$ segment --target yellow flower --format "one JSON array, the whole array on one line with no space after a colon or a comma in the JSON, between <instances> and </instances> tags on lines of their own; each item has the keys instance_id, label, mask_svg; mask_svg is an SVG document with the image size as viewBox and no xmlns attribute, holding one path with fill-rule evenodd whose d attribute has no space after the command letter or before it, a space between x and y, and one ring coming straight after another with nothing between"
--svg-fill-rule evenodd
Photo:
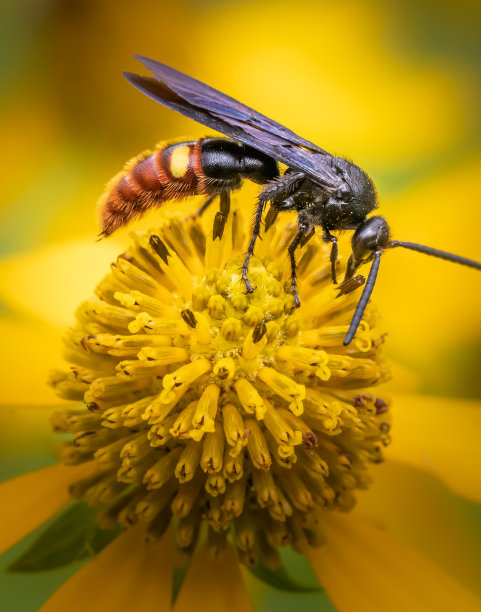
<instances>
[{"instance_id":1,"label":"yellow flower","mask_svg":"<svg viewBox=\"0 0 481 612\"><path fill-rule=\"evenodd\" d=\"M225 547L228 530L234 528L238 558L249 565L279 566L277 547L290 543L299 553L322 540L319 509L348 510L354 503L353 490L368 486L367 464L382 461L381 447L389 443L388 403L367 388L386 379L389 373L382 357L382 335L371 307L350 348L342 345L358 295L352 293L339 297L331 281L328 257L321 241L306 247L299 257L299 282L302 286L303 308L297 311L289 286L285 245L295 236L296 224L281 220L266 232L248 273L257 290L247 295L239 272L248 238L246 221L238 208L227 219L219 212L214 221L214 239L211 219L183 221L179 214L169 217L156 232L137 233L130 248L112 264L111 273L98 284L95 298L81 304L77 312L77 323L66 338L66 355L72 365L69 371L54 373L52 383L62 398L84 402L87 406L54 412L52 419L56 431L75 434L60 449L60 459L71 466L95 460L98 466L90 477L71 487L74 495L93 505L113 502L98 518L107 527L145 522L148 540L161 537L174 515L178 520L175 537L181 550L194 547L202 520L209 524L209 546L215 554Z\"/></svg>"},{"instance_id":2,"label":"yellow flower","mask_svg":"<svg viewBox=\"0 0 481 612\"><path fill-rule=\"evenodd\" d=\"M389 443L389 410L383 394L369 389L389 377L382 353L384 329L371 305L352 345L341 345L358 296L355 292L339 298L331 283L327 254L320 240L304 246L298 255L301 308L297 311L283 282L290 276L285 247L296 228L285 215L262 237L248 273L257 290L246 296L239 273L249 225L238 207L226 220L216 214L216 238L212 238L212 217L181 222L178 214L167 215L156 232L137 232L130 247L112 265L111 273L98 284L95 297L81 304L64 346L71 369L54 373L51 383L65 399L85 402L87 408L69 407L52 413L55 430L73 433L73 439L63 443L59 454L68 467L57 465L4 483L1 494L17 503L4 505L0 515L9 528L2 533L2 545L5 550L66 504L69 493L101 508L98 518L101 527L110 528L119 523L127 529L53 595L42 610L81 609L149 610L158 601L168 610L176 548L193 553L202 521L209 525L206 543L197 549L174 609L187 610L205 600L208 610L251 610L238 566L262 564L274 571L280 564L277 547L288 544L306 556L338 610L449 610L455 601L462 610L480 609L475 596L433 564L369 524L337 511L352 508L354 490L368 486L367 464L381 461L381 447ZM428 405L411 400L404 407L392 456L406 460L405 443L411 463L422 465L426 449L430 449L430 465L453 488L478 500L481 496L459 454L447 461L434 444L453 428L439 404L435 421ZM456 427L468 448L477 414L459 406ZM469 413L470 428L462 420Z\"/></svg>"}]
</instances>

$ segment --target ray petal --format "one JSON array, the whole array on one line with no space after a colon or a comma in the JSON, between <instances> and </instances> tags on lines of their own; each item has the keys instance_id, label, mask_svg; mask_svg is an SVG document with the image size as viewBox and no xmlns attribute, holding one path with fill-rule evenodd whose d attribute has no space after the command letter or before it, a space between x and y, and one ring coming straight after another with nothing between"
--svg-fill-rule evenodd
<instances>
[{"instance_id":1,"label":"ray petal","mask_svg":"<svg viewBox=\"0 0 481 612\"><path fill-rule=\"evenodd\" d=\"M117 612L150 612L154 610L168 610L171 599L172 571L171 565L172 555L172 539L169 532L159 542L152 546L146 544L142 536L142 528L137 527L128 530L117 538L91 561L60 587L41 608L41 612L59 612L67 609L71 612L105 612L111 610Z\"/></svg>"},{"instance_id":2,"label":"ray petal","mask_svg":"<svg viewBox=\"0 0 481 612\"><path fill-rule=\"evenodd\" d=\"M481 402L462 399L452 399L413 395L401 395L396 397L393 403L393 442L386 451L387 458L405 463L425 470L433 474L457 494L481 504L481 480L479 476L479 466L481 462L481 446L479 442L479 431L481 431Z\"/></svg>"},{"instance_id":3,"label":"ray petal","mask_svg":"<svg viewBox=\"0 0 481 612\"><path fill-rule=\"evenodd\" d=\"M253 612L233 548L229 544L220 560L213 559L204 544L196 554L181 590L173 612L190 612L194 609L198 612L244 612Z\"/></svg>"},{"instance_id":4,"label":"ray petal","mask_svg":"<svg viewBox=\"0 0 481 612\"><path fill-rule=\"evenodd\" d=\"M53 465L12 479L0 484L0 499L4 500L0 505L0 552L3 552L9 548L39 526L65 505L70 499L68 488L70 483L85 476L94 468L90 463L72 467L59 464Z\"/></svg>"},{"instance_id":5,"label":"ray petal","mask_svg":"<svg viewBox=\"0 0 481 612\"><path fill-rule=\"evenodd\" d=\"M87 296L91 295L96 284L109 270L110 262L114 261L122 249L113 241L103 241L99 243L85 240L78 240L49 246L37 251L13 256L0 260L0 298L9 306L34 316L62 329L73 323L73 314L79 302Z\"/></svg>"},{"instance_id":6,"label":"ray petal","mask_svg":"<svg viewBox=\"0 0 481 612\"><path fill-rule=\"evenodd\" d=\"M376 609L391 612L425 612L432 609L438 612L449 612L456 609L466 612L474 612L481 609L481 601L462 585L438 567L411 549L403 545L388 534L351 515L334 515L330 513L321 516L327 542L318 549L310 549L308 557L312 567L339 612L371 612Z\"/></svg>"}]
</instances>

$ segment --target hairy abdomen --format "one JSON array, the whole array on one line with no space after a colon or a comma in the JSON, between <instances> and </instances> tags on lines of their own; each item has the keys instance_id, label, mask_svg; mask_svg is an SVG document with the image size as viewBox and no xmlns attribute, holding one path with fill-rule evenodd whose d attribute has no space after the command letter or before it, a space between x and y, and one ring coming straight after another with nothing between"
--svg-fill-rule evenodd
<instances>
[{"instance_id":1,"label":"hairy abdomen","mask_svg":"<svg viewBox=\"0 0 481 612\"><path fill-rule=\"evenodd\" d=\"M202 170L201 159L202 139L194 142L182 142L166 145L159 145L154 152L147 151L129 161L123 170L108 183L105 192L98 203L102 236L107 236L136 217L144 213L150 208L174 199L181 199L188 196L217 193L226 188L234 188L240 185L230 185L231 181L224 181L207 177Z\"/></svg>"}]
</instances>

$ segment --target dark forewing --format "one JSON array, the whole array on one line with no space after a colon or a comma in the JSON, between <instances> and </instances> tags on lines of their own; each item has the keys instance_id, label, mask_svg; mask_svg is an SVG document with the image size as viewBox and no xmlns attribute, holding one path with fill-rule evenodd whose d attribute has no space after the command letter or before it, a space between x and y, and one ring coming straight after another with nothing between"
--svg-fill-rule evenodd
<instances>
[{"instance_id":1,"label":"dark forewing","mask_svg":"<svg viewBox=\"0 0 481 612\"><path fill-rule=\"evenodd\" d=\"M330 163L332 156L316 145L300 137L283 126L228 96L186 75L153 60L136 56L152 73L155 78L146 77L130 73L123 73L127 80L142 92L166 106L198 122L260 150L293 169L304 172L317 183L325 186L333 185L337 182Z\"/></svg>"}]
</instances>

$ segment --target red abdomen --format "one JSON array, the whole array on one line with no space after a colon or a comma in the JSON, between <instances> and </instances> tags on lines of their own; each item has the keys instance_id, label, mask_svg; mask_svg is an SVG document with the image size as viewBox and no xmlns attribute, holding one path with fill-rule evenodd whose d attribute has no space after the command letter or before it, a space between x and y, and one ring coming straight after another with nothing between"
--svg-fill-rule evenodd
<instances>
[{"instance_id":1,"label":"red abdomen","mask_svg":"<svg viewBox=\"0 0 481 612\"><path fill-rule=\"evenodd\" d=\"M169 200L183 198L187 196L212 193L218 191L217 181L207 178L202 171L200 158L201 154L202 139L195 142L184 142L168 145L159 145L155 152L147 151L127 163L124 169L109 182L103 195L99 201L99 209L102 235L107 236L153 206L158 206Z\"/></svg>"}]
</instances>

